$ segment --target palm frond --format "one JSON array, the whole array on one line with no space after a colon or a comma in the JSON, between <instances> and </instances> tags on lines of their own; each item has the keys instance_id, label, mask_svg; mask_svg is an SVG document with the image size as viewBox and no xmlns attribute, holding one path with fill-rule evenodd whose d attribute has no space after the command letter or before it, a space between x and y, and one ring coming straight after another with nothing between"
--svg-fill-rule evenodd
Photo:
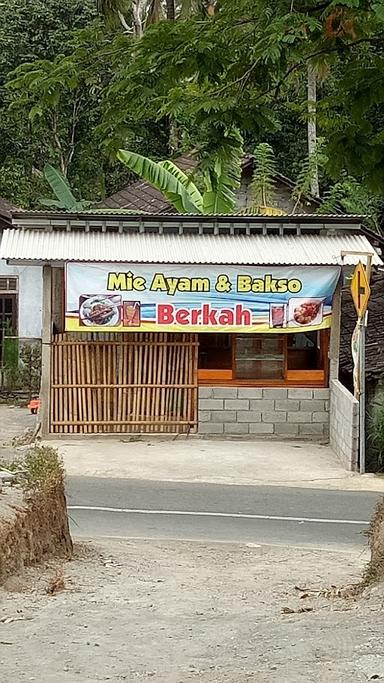
<instances>
[{"instance_id":1,"label":"palm frond","mask_svg":"<svg viewBox=\"0 0 384 683\"><path fill-rule=\"evenodd\" d=\"M275 192L276 161L273 148L267 143L260 143L256 148L254 153L255 159L255 169L251 185L252 198L255 206L265 206L270 205L273 199Z\"/></svg>"}]
</instances>

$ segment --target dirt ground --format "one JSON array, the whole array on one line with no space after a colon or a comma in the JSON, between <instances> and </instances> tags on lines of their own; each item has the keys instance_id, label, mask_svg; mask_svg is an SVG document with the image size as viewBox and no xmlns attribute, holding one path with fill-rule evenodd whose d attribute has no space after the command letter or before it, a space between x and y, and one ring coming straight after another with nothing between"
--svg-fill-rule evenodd
<instances>
[{"instance_id":1,"label":"dirt ground","mask_svg":"<svg viewBox=\"0 0 384 683\"><path fill-rule=\"evenodd\" d=\"M26 407L11 406L6 404L0 404L0 459L5 460L14 458L14 449L12 445L12 440L16 437L20 438L33 430L36 426L37 419L35 415L31 415Z\"/></svg>"},{"instance_id":2,"label":"dirt ground","mask_svg":"<svg viewBox=\"0 0 384 683\"><path fill-rule=\"evenodd\" d=\"M0 677L2 681L52 683L83 683L91 681L152 681L164 683L185 683L191 681L210 683L357 683L384 677L384 589L374 589L357 600L353 598L318 596L316 591L332 584L345 585L357 581L364 559L348 554L303 549L215 544L107 540L87 543L77 547L75 560L63 566L65 590L51 596L46 591L50 580L56 576L56 566L52 564L43 570L30 569L23 576L12 578L0 592ZM312 590L299 591L295 586Z\"/></svg>"}]
</instances>

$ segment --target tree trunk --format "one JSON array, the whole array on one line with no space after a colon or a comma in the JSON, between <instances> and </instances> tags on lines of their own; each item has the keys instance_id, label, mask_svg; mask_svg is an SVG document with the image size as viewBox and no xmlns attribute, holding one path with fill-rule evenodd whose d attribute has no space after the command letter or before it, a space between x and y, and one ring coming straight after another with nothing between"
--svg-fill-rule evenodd
<instances>
[{"instance_id":1,"label":"tree trunk","mask_svg":"<svg viewBox=\"0 0 384 683\"><path fill-rule=\"evenodd\" d=\"M316 114L317 92L316 71L311 65L308 66L307 88L308 110L308 151L309 159L314 158L316 153L317 137ZM311 180L311 194L314 196L319 196L319 190L318 167L317 163L313 163L313 174Z\"/></svg>"},{"instance_id":2,"label":"tree trunk","mask_svg":"<svg viewBox=\"0 0 384 683\"><path fill-rule=\"evenodd\" d=\"M166 0L166 12L167 20L171 21L175 21L175 0Z\"/></svg>"},{"instance_id":3,"label":"tree trunk","mask_svg":"<svg viewBox=\"0 0 384 683\"><path fill-rule=\"evenodd\" d=\"M143 33L143 28L141 14L141 4L140 0L135 0L132 4L133 22L134 28L134 32L136 36L141 37Z\"/></svg>"}]
</instances>

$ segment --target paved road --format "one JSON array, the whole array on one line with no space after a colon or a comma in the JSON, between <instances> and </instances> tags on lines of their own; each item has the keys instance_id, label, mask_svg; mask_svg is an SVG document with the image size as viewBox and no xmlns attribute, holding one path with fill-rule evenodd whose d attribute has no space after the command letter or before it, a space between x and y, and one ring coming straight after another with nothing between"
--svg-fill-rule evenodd
<instances>
[{"instance_id":1,"label":"paved road","mask_svg":"<svg viewBox=\"0 0 384 683\"><path fill-rule=\"evenodd\" d=\"M80 537L109 536L132 538L181 539L279 544L300 546L335 547L354 550L363 549L366 544L364 532L376 502L381 497L379 493L338 491L268 486L227 486L214 484L159 482L128 479L109 479L85 477L69 477L67 490L73 534Z\"/></svg>"}]
</instances>

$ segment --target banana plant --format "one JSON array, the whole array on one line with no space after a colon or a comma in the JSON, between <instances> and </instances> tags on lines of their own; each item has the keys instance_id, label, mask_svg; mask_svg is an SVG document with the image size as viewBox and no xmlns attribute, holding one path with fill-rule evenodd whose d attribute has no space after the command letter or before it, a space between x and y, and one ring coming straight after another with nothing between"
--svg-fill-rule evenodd
<instances>
[{"instance_id":1,"label":"banana plant","mask_svg":"<svg viewBox=\"0 0 384 683\"><path fill-rule=\"evenodd\" d=\"M90 207L91 202L84 200L77 200L73 194L68 182L62 172L47 163L44 168L44 176L56 197L56 199L39 199L42 205L52 209L56 209L65 210L69 212L73 212L85 210Z\"/></svg>"},{"instance_id":2,"label":"banana plant","mask_svg":"<svg viewBox=\"0 0 384 683\"><path fill-rule=\"evenodd\" d=\"M117 155L119 160L123 163L132 171L161 192L168 200L178 213L188 214L217 214L232 213L236 206L236 198L234 190L238 188L240 183L240 164L226 163L221 158L204 171L203 175L205 190L202 194L193 181L170 160L156 162L135 152L120 150Z\"/></svg>"}]
</instances>

